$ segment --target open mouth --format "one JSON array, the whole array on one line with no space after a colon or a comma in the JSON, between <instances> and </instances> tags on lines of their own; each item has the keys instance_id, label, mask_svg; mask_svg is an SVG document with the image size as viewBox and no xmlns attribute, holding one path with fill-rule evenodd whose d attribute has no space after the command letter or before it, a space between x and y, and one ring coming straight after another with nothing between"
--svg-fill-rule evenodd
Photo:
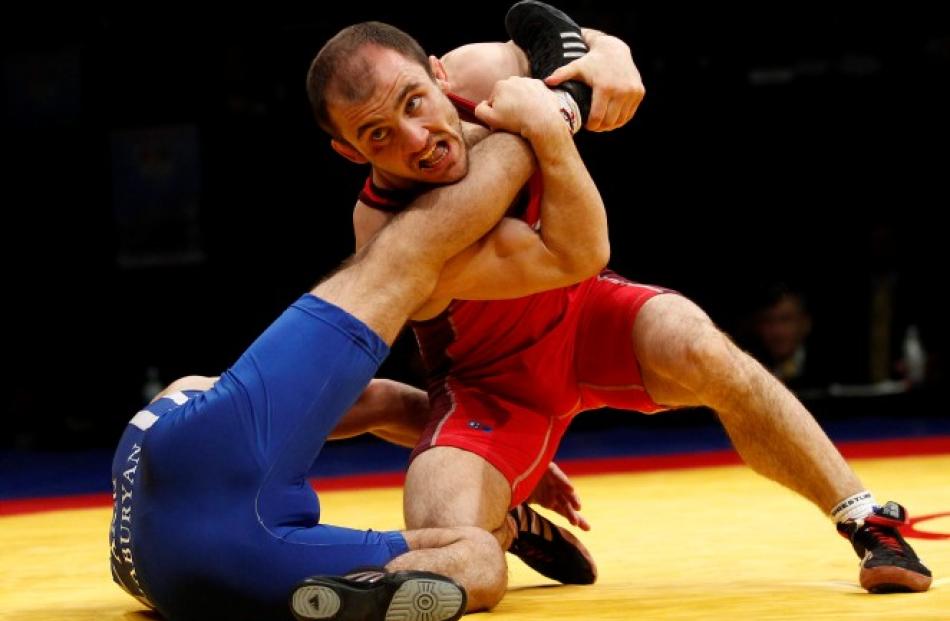
<instances>
[{"instance_id":1,"label":"open mouth","mask_svg":"<svg viewBox=\"0 0 950 621\"><path fill-rule=\"evenodd\" d=\"M449 152L449 144L445 141L438 141L433 144L431 148L422 155L418 161L419 167L424 170L436 168L445 158Z\"/></svg>"}]
</instances>

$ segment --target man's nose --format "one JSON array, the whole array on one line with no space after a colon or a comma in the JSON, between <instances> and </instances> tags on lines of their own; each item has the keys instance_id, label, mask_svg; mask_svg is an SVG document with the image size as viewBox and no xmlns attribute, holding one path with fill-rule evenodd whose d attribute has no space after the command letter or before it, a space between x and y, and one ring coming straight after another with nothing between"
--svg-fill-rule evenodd
<instances>
[{"instance_id":1,"label":"man's nose","mask_svg":"<svg viewBox=\"0 0 950 621\"><path fill-rule=\"evenodd\" d=\"M411 152L416 152L424 148L428 140L429 130L416 120L409 120L405 122L404 133L406 137L407 147Z\"/></svg>"}]
</instances>

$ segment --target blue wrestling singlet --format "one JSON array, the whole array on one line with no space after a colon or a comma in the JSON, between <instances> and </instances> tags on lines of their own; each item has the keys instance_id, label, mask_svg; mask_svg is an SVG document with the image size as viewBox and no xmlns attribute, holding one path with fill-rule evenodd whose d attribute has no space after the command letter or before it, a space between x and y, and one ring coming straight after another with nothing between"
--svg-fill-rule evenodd
<instances>
[{"instance_id":1,"label":"blue wrestling singlet","mask_svg":"<svg viewBox=\"0 0 950 621\"><path fill-rule=\"evenodd\" d=\"M193 619L292 619L286 600L294 584L314 574L343 574L357 566L383 565L409 549L400 532L361 531L319 524L319 501L305 478L331 430L357 399L388 353L388 346L365 325L341 309L308 294L300 298L264 332L210 390L178 392L157 400L133 416L120 441L112 466L114 510L110 534L112 577L122 588L173 621Z\"/></svg>"}]
</instances>

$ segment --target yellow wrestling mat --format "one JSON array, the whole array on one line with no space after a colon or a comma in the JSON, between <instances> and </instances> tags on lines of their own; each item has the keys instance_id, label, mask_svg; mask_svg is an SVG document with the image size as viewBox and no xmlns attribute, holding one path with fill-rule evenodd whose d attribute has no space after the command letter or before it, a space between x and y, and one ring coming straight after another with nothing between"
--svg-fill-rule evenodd
<instances>
[{"instance_id":1,"label":"yellow wrestling mat","mask_svg":"<svg viewBox=\"0 0 950 621\"><path fill-rule=\"evenodd\" d=\"M510 593L494 611L468 617L474 621L677 619L759 620L764 619L911 619L918 621L950 618L950 538L908 539L935 574L932 590L923 594L869 595L857 586L858 560L848 543L836 534L830 522L806 501L740 466L579 477L575 480L594 530L582 536L600 565L598 584L584 587L554 586L511 557ZM1 517L0 529L0 619L14 621L153 621L158 618L112 584L108 566L107 531L111 513L106 509L85 509ZM914 516L948 514L915 523L919 531L950 534L950 455L851 461L880 503L892 498L906 505ZM321 493L324 522L361 528L393 528L401 525L401 490L395 488Z\"/></svg>"}]
</instances>

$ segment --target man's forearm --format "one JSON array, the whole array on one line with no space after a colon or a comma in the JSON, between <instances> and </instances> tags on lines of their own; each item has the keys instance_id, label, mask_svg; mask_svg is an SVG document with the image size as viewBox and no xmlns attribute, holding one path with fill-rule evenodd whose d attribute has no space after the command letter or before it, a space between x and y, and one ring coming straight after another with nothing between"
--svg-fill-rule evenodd
<instances>
[{"instance_id":1,"label":"man's forearm","mask_svg":"<svg viewBox=\"0 0 950 621\"><path fill-rule=\"evenodd\" d=\"M423 391L408 385L385 379L373 379L357 401L344 416L330 433L327 439L332 440L344 439L367 433L371 433L393 444L410 448L415 446L423 433L431 413L427 394Z\"/></svg>"},{"instance_id":2,"label":"man's forearm","mask_svg":"<svg viewBox=\"0 0 950 621\"><path fill-rule=\"evenodd\" d=\"M520 137L501 133L491 135L470 150L469 174L456 184L434 188L416 199L411 205L380 230L336 275L323 281L313 290L313 294L339 305L371 327L389 344L394 340L403 323L432 295L443 267L448 260L487 233L501 219L534 168L535 162L531 149ZM388 300L385 306L373 303L373 297L364 295L367 290Z\"/></svg>"},{"instance_id":3,"label":"man's forearm","mask_svg":"<svg viewBox=\"0 0 950 621\"><path fill-rule=\"evenodd\" d=\"M528 144L519 137L504 133L497 133L489 136L470 149L468 174L460 181L451 185L436 187L417 198L410 207L391 222L380 234L398 239L400 244L416 249L420 259L439 266L486 234L503 216L534 170L535 160Z\"/></svg>"},{"instance_id":4,"label":"man's forearm","mask_svg":"<svg viewBox=\"0 0 950 621\"><path fill-rule=\"evenodd\" d=\"M569 134L566 130L562 135L551 136L532 140L543 181L544 192L541 204L541 236L544 243L565 265L565 272L586 273L599 271L606 263L610 253L606 212L599 192Z\"/></svg>"}]
</instances>

